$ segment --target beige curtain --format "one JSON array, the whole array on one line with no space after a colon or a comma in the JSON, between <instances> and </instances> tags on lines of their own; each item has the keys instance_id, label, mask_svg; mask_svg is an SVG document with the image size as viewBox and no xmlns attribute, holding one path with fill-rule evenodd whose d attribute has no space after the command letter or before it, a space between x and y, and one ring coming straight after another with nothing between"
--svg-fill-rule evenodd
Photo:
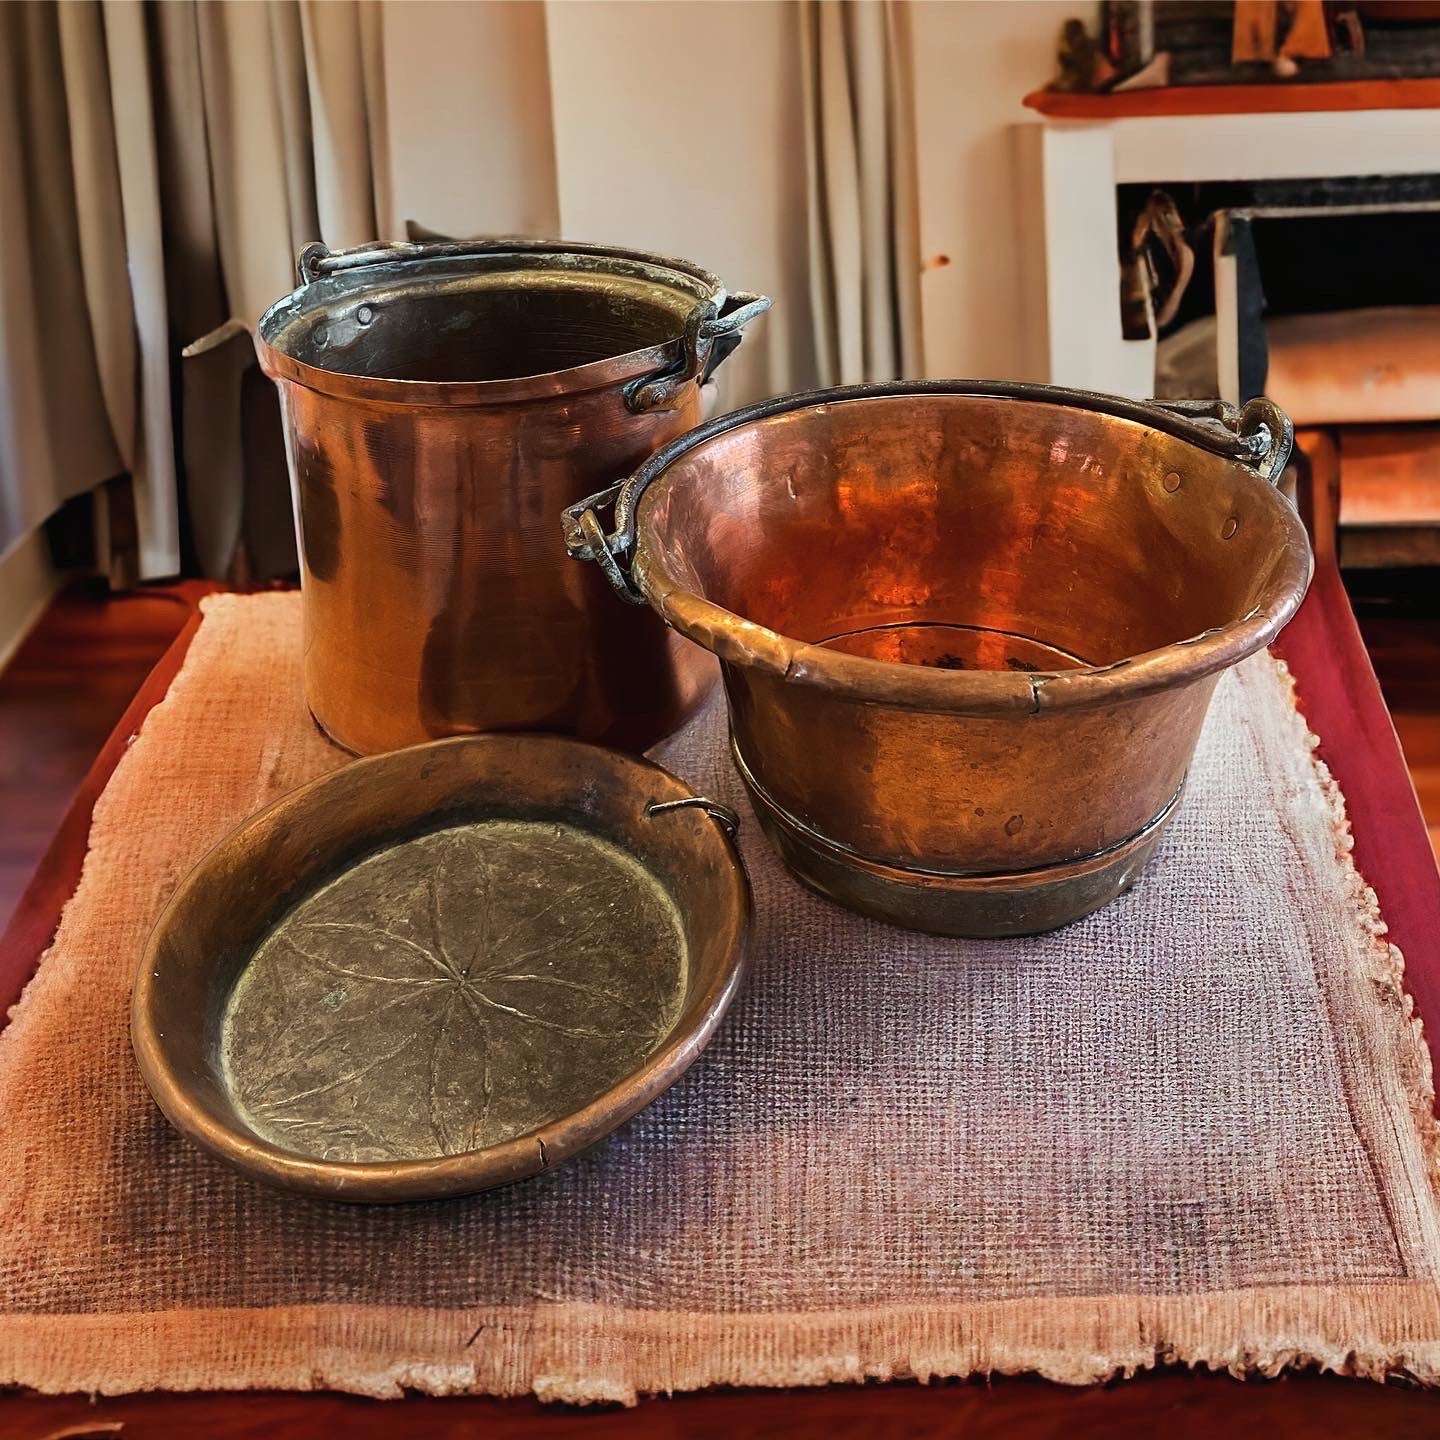
<instances>
[{"instance_id":1,"label":"beige curtain","mask_svg":"<svg viewBox=\"0 0 1440 1440\"><path fill-rule=\"evenodd\" d=\"M272 0L268 3L204 3L154 5L160 93L167 112L162 128L167 215L177 261L171 281L172 331L181 353L181 435L188 539L196 568L241 579L284 573L294 566L293 534L274 394L255 366L250 331L264 308L294 285L294 257L303 244L318 237L335 248L375 239L387 191L377 0Z\"/></svg>"},{"instance_id":2,"label":"beige curtain","mask_svg":"<svg viewBox=\"0 0 1440 1440\"><path fill-rule=\"evenodd\" d=\"M0 5L0 553L66 500L97 487L127 467L120 445L130 445L134 428L126 424L133 392L133 352L128 331L110 302L117 275L106 263L120 221L113 158L95 156L95 113L81 104L72 122L66 86L66 41L60 25L64 12L45 5ZM71 44L71 74L76 76L82 59Z\"/></svg>"},{"instance_id":3,"label":"beige curtain","mask_svg":"<svg viewBox=\"0 0 1440 1440\"><path fill-rule=\"evenodd\" d=\"M664 3L472 0L73 0L0 6L0 365L0 552L71 497L127 475L134 527L101 525L101 551L134 544L129 563L101 553L112 574L169 575L183 568L243 578L284 572L293 562L293 535L273 391L254 366L250 331L262 310L292 286L294 253L315 237L333 247L404 236L410 224L455 234L533 233L622 242L697 259L737 287L770 292L778 303L722 373L727 405L826 381L919 372L918 261L903 1L721 0Z\"/></svg>"},{"instance_id":4,"label":"beige curtain","mask_svg":"<svg viewBox=\"0 0 1440 1440\"><path fill-rule=\"evenodd\" d=\"M849 384L919 375L923 369L919 275L918 192L907 10L903 0L801 0L811 295L819 376L823 384Z\"/></svg>"},{"instance_id":5,"label":"beige curtain","mask_svg":"<svg viewBox=\"0 0 1440 1440\"><path fill-rule=\"evenodd\" d=\"M371 115L384 117L377 0L142 4L137 0L71 0L0 6L0 131L0 189L6 214L0 240L0 553L70 499L124 473L130 480L123 525L113 524L117 490L107 486L98 505L97 562L117 577L174 575L184 566L219 575L282 572L294 561L283 470L275 465L273 400L255 372L248 327L267 304L292 286L293 254L310 238L341 246L374 238L386 194L384 160L373 155Z\"/></svg>"}]
</instances>

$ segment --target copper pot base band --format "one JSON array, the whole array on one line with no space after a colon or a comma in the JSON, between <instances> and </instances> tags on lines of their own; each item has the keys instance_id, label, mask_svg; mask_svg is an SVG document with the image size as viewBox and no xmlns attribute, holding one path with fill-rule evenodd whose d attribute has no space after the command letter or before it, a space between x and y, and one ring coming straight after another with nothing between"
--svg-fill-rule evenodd
<instances>
[{"instance_id":1,"label":"copper pot base band","mask_svg":"<svg viewBox=\"0 0 1440 1440\"><path fill-rule=\"evenodd\" d=\"M840 904L888 922L936 934L977 938L1039 934L1070 924L1131 889L1180 803L1184 785L1142 829L1111 847L1075 860L1013 872L952 873L903 867L866 857L819 833L782 807L760 786L732 739L731 755L766 836L795 875L814 890Z\"/></svg>"}]
</instances>

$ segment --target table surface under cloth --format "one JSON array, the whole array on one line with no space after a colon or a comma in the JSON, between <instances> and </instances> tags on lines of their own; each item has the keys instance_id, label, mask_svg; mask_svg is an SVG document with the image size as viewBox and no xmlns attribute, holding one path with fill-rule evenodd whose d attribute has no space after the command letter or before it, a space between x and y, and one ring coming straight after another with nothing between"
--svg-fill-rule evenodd
<instances>
[{"instance_id":1,"label":"table surface under cloth","mask_svg":"<svg viewBox=\"0 0 1440 1440\"><path fill-rule=\"evenodd\" d=\"M749 823L744 850L757 895L757 945L751 982L709 1054L683 1083L599 1150L526 1187L444 1206L362 1211L274 1197L189 1151L152 1112L115 1027L148 913L125 917L104 882L116 867L169 888L210 839L260 803L339 761L298 724L284 666L247 696L239 750L181 755L182 707L205 701L209 731L226 708L214 685L177 692L151 719L97 812L85 887L0 1049L8 1179L0 1179L0 1371L5 1379L54 1389L336 1385L381 1394L398 1384L627 1400L634 1391L1035 1369L1072 1382L1170 1359L1268 1370L1294 1359L1432 1375L1440 1362L1440 1307L1428 1064L1398 980L1397 941L1422 1014L1434 993L1440 894L1413 799L1336 578L1323 574L1284 645L1338 789L1313 764L1281 673L1263 656L1221 686L1184 811L1138 891L1078 927L1032 942L942 942L861 920L797 889ZM1176 1386L1200 1387L1207 1404L1326 1414L1426 1401L1376 1386L1314 1380L1248 1385L1176 1375L1096 1392L1019 1382L947 1391L954 1404L1060 1417L1077 1404L1136 1414ZM267 616L271 650L299 649L295 596L222 601L192 641L189 679L245 644L238 616ZM47 906L73 888L74 845L50 857L0 952L0 975L13 984L33 968ZM699 788L736 801L717 712L665 746L661 759ZM743 1401L758 1422L800 1397L759 1393L686 1399L692 1424ZM172 1396L110 1405L247 1407L355 1404L349 1400ZM541 1431L552 1419L523 1402L472 1401L496 1422ZM935 1402L897 1385L861 1402L897 1419ZM1351 865L1340 792L1348 799L1359 871L1375 885L1391 936L1380 934L1374 900ZM121 728L132 731L166 686L163 673ZM138 846L124 816L171 834ZM829 1400L812 1393L798 1411L820 1425ZM14 1416L55 1401L4 1400Z\"/></svg>"}]
</instances>

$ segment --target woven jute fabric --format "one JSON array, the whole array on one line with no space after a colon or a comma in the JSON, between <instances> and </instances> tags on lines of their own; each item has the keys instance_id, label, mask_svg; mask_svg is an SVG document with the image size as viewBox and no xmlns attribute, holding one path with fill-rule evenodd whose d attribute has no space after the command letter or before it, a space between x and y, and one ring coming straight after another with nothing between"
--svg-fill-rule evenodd
<instances>
[{"instance_id":1,"label":"woven jute fabric","mask_svg":"<svg viewBox=\"0 0 1440 1440\"><path fill-rule=\"evenodd\" d=\"M303 1201L267 1191L193 1151L150 1103L127 1044L128 990L150 926L182 874L225 832L264 803L345 759L316 732L301 701L298 597L212 599L181 674L120 765L96 809L85 873L52 947L0 1040L0 1381L57 1390L327 1386L385 1396L416 1388L627 1401L643 1391L1029 1370L1077 1383L1169 1360L1268 1373L1295 1362L1366 1374L1440 1375L1440 1230L1429 1062L1373 898L1351 864L1342 801L1320 765L1282 668L1262 654L1221 682L1180 814L1137 889L1087 921L1039 939L969 943L923 937L854 916L807 893L781 869L749 816L725 751L723 706L713 704L658 757L702 791L738 807L756 911L751 978L707 1054L679 1085L594 1152L527 1183L471 1200L383 1209Z\"/></svg>"}]
</instances>

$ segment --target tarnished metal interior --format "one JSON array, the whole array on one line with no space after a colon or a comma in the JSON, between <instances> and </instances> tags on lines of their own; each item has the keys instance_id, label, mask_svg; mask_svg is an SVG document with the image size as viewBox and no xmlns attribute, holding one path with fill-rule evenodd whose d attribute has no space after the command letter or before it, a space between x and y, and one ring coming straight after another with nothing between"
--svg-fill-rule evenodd
<instances>
[{"instance_id":1,"label":"tarnished metal interior","mask_svg":"<svg viewBox=\"0 0 1440 1440\"><path fill-rule=\"evenodd\" d=\"M429 272L422 287L400 266L388 284L381 278L339 303L311 303L297 312L274 342L302 363L343 374L429 382L493 381L548 374L674 342L680 337L697 299L682 289L638 277L561 267L504 270L484 275L471 266ZM337 287L337 280L325 280L313 288Z\"/></svg>"}]
</instances>

